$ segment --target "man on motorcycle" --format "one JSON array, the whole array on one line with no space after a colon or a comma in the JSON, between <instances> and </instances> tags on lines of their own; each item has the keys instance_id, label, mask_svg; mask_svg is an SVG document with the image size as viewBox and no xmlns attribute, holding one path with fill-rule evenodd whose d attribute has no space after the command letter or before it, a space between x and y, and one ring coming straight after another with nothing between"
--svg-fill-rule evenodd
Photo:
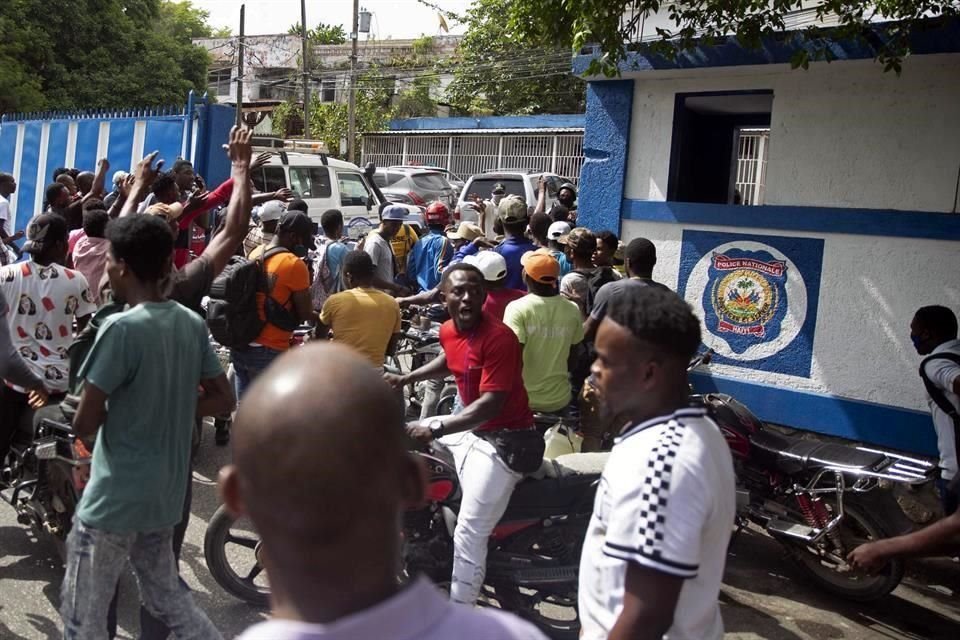
<instances>
[{"instance_id":1,"label":"man on motorcycle","mask_svg":"<svg viewBox=\"0 0 960 640\"><path fill-rule=\"evenodd\" d=\"M951 309L941 306L926 306L917 311L910 325L912 341L918 353L926 357L921 366L921 374L928 391L928 400L937 437L941 475L937 483L945 516L957 511L960 500L960 475L958 471L958 435L960 431L960 423L953 417L960 408L960 344L957 317Z\"/></svg>"},{"instance_id":2,"label":"man on motorcycle","mask_svg":"<svg viewBox=\"0 0 960 640\"><path fill-rule=\"evenodd\" d=\"M623 413L628 419L604 469L581 558L579 605L584 640L622 640L633 639L720 640L724 632L717 600L735 511L735 481L730 451L720 431L705 409L689 407L686 367L700 345L700 324L689 305L674 293L647 287L629 291L611 301L596 338L597 359L592 368L601 398L611 413Z\"/></svg>"},{"instance_id":3,"label":"man on motorcycle","mask_svg":"<svg viewBox=\"0 0 960 640\"><path fill-rule=\"evenodd\" d=\"M443 600L425 577L403 587L397 580L401 515L406 507L421 503L425 495L425 468L404 449L402 404L361 355L343 346L313 343L284 355L253 384L238 412L234 440L234 464L221 471L220 487L227 509L236 514L248 513L262 539L261 559L269 574L274 618L247 629L240 640L333 640L337 638L417 638L421 640L546 640L536 629L506 613L460 607Z\"/></svg>"},{"instance_id":4,"label":"man on motorcycle","mask_svg":"<svg viewBox=\"0 0 960 640\"><path fill-rule=\"evenodd\" d=\"M441 290L451 319L442 325L439 336L444 353L419 369L402 376L387 374L386 378L397 390L415 382L453 375L465 408L459 415L408 423L408 435L422 442L440 439L453 455L463 494L454 540L454 554L451 600L472 605L476 601L484 581L488 538L507 507L514 488L523 476L506 464L501 451L513 459L543 457L543 440L535 430L522 375L522 350L515 334L504 323L481 311L486 297L483 274L475 266L460 262L446 270L441 283ZM494 439L504 445L506 450L494 446ZM538 441L539 453L533 450Z\"/></svg>"},{"instance_id":5,"label":"man on motorcycle","mask_svg":"<svg viewBox=\"0 0 960 640\"><path fill-rule=\"evenodd\" d=\"M73 322L82 330L96 308L86 280L80 272L64 267L68 249L68 231L66 219L56 213L44 213L32 219L27 227L27 241L22 249L31 257L26 261L0 267L0 288L10 305L10 312L4 319L8 324L13 344L35 376L42 378L51 398L42 393L31 396L25 389L0 385L0 463L4 462L12 437L19 430L31 432L34 409L46 403L59 403L67 391L69 371L66 353L73 338Z\"/></svg>"}]
</instances>

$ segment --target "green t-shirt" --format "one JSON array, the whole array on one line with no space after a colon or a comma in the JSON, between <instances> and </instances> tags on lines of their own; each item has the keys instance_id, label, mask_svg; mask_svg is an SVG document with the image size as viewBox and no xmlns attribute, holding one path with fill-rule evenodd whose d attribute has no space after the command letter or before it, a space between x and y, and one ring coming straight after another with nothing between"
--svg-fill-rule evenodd
<instances>
[{"instance_id":1,"label":"green t-shirt","mask_svg":"<svg viewBox=\"0 0 960 640\"><path fill-rule=\"evenodd\" d=\"M504 316L504 323L512 329L523 346L523 377L531 409L537 411L552 412L562 409L570 402L571 390L568 372L568 359L571 346L580 343L584 337L581 314L577 305L561 296L544 297L529 294L508 304Z\"/></svg>"},{"instance_id":2,"label":"green t-shirt","mask_svg":"<svg viewBox=\"0 0 960 640\"><path fill-rule=\"evenodd\" d=\"M109 317L102 326L80 372L81 378L108 394L107 416L97 435L93 456L90 482L85 489L77 511L78 518L87 526L114 532L151 531L174 526L180 519L188 480L191 442L200 379L216 378L223 371L209 341L205 324L201 317L174 301L159 303L144 303Z\"/></svg>"}]
</instances>

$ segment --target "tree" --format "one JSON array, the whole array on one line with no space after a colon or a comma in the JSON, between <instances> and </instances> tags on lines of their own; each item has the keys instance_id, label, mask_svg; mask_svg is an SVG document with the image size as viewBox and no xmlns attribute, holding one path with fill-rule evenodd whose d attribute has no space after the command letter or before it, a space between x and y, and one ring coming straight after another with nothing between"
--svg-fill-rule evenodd
<instances>
[{"instance_id":1,"label":"tree","mask_svg":"<svg viewBox=\"0 0 960 640\"><path fill-rule=\"evenodd\" d=\"M320 22L312 29L308 29L307 35L308 39L312 44L323 45L335 45L344 44L347 40L347 35L342 25L330 25ZM301 36L301 23L297 22L289 27L288 34Z\"/></svg>"},{"instance_id":2,"label":"tree","mask_svg":"<svg viewBox=\"0 0 960 640\"><path fill-rule=\"evenodd\" d=\"M437 115L437 104L433 97L434 92L441 82L435 77L429 76L416 77L409 81L409 86L398 94L391 112L390 119L401 119L418 117L433 116Z\"/></svg>"},{"instance_id":3,"label":"tree","mask_svg":"<svg viewBox=\"0 0 960 640\"><path fill-rule=\"evenodd\" d=\"M571 52L573 44L573 31L560 28L551 31L520 28L515 20L504 20L517 12L513 5L536 5L539 0L476 0L464 16L443 12L446 16L467 24L467 30L458 48L456 59L449 66L455 78L447 90L447 100L455 111L472 115L480 113L505 114L579 113L585 108L585 83L571 73ZM557 20L556 16L546 17L540 16L540 20Z\"/></svg>"},{"instance_id":4,"label":"tree","mask_svg":"<svg viewBox=\"0 0 960 640\"><path fill-rule=\"evenodd\" d=\"M206 85L209 57L205 49L191 44L191 38L210 35L206 12L194 8L188 1L172 2L165 0L6 0L0 4L0 110L81 109L90 108L148 106L183 103L190 89L202 91Z\"/></svg>"},{"instance_id":5,"label":"tree","mask_svg":"<svg viewBox=\"0 0 960 640\"><path fill-rule=\"evenodd\" d=\"M786 39L802 36L810 46L798 51L793 58L793 66L807 68L811 60L832 60L831 39L857 39L875 47L876 57L886 71L893 70L899 73L903 59L910 53L910 34L925 24L928 16L958 16L960 8L956 0L826 0L816 5L800 0L693 0L668 4L660 0L517 0L508 3L507 24L526 38L547 40L571 33L574 51L588 44L597 44L601 53L591 62L587 74L615 75L631 48L642 48L652 53L672 57L701 43L711 44L730 35L748 48L758 49L766 39ZM659 11L667 15L674 27L656 29L654 42L641 44L633 42L638 25L648 16ZM804 26L784 35L788 17L801 11L808 11L810 19L804 21ZM882 28L879 35L874 20L879 18L896 23ZM837 25L829 34L821 20L835 18Z\"/></svg>"},{"instance_id":6,"label":"tree","mask_svg":"<svg viewBox=\"0 0 960 640\"><path fill-rule=\"evenodd\" d=\"M390 101L393 94L395 81L390 77L382 73L382 69L373 68L358 76L357 83L356 110L356 148L360 148L361 134L368 131L383 130L392 116ZM345 140L348 134L348 116L347 105L343 103L325 103L312 99L309 110L311 137L323 141L331 154L338 155L341 140ZM272 125L274 134L286 138L291 132L291 123L296 119L302 118L302 106L291 100L278 106L273 113Z\"/></svg>"}]
</instances>

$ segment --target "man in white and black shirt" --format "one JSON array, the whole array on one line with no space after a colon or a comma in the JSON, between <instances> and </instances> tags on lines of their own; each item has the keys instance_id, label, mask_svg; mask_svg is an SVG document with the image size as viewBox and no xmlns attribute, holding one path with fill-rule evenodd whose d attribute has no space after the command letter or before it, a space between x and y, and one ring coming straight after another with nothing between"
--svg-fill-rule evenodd
<instances>
[{"instance_id":1,"label":"man in white and black shirt","mask_svg":"<svg viewBox=\"0 0 960 640\"><path fill-rule=\"evenodd\" d=\"M689 306L673 292L651 287L630 289L611 301L597 334L597 359L592 368L602 400L610 412L626 415L631 419L618 438L602 476L584 546L580 568L579 611L585 640L660 639L666 635L671 640L715 640L724 636L718 597L735 511L735 484L731 454L718 428L702 408L689 407L686 367L700 345L700 325Z\"/></svg>"},{"instance_id":2,"label":"man in white and black shirt","mask_svg":"<svg viewBox=\"0 0 960 640\"><path fill-rule=\"evenodd\" d=\"M960 349L957 318L952 310L943 306L936 305L919 308L911 323L911 339L918 353L925 357L921 365L923 377L927 385L928 401L937 437L939 457L940 476L937 483L945 516L957 511L960 501L960 483L957 479L958 471L958 457L957 428L951 415L941 407L940 402L955 413L960 407ZM933 396L938 396L939 402Z\"/></svg>"}]
</instances>

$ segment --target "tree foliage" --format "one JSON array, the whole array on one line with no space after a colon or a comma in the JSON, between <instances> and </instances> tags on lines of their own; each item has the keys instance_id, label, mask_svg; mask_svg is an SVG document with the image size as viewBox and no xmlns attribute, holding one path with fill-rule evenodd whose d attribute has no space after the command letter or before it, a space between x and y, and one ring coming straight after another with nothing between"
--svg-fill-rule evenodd
<instances>
[{"instance_id":1,"label":"tree foliage","mask_svg":"<svg viewBox=\"0 0 960 640\"><path fill-rule=\"evenodd\" d=\"M394 80L383 74L381 69L371 69L360 75L357 82L356 107L356 149L360 148L360 135L364 132L384 129L392 117L391 98L394 92ZM341 140L345 140L348 132L348 112L346 103L321 102L315 98L310 103L310 138L324 141L331 155L338 155ZM289 101L278 106L273 113L273 125L274 134L283 137L288 135L292 120L302 118L302 107L295 102Z\"/></svg>"},{"instance_id":2,"label":"tree foliage","mask_svg":"<svg viewBox=\"0 0 960 640\"><path fill-rule=\"evenodd\" d=\"M539 0L476 0L463 17L446 12L444 16L466 23L467 30L459 46L456 61L451 66L455 78L447 90L447 100L455 111L471 115L498 114L582 113L585 105L585 83L571 73L571 51L574 40L569 20L561 18L566 13L552 14L539 10ZM519 26L524 15L534 15L538 21L554 21L556 29L534 29ZM563 5L570 4L570 0L556 0L553 4Z\"/></svg>"},{"instance_id":3,"label":"tree foliage","mask_svg":"<svg viewBox=\"0 0 960 640\"><path fill-rule=\"evenodd\" d=\"M211 35L206 12L193 7L189 1L173 2L166 0L4 0L0 5L0 112L20 110L100 108L123 106L149 106L183 103L190 89L203 91L206 85L209 57L205 49L191 44L191 38Z\"/></svg>"},{"instance_id":4,"label":"tree foliage","mask_svg":"<svg viewBox=\"0 0 960 640\"><path fill-rule=\"evenodd\" d=\"M346 43L347 39L347 35L342 25L330 25L321 22L307 32L307 38L312 44L325 45L337 45ZM297 22L288 28L288 34L301 36L301 23Z\"/></svg>"},{"instance_id":5,"label":"tree foliage","mask_svg":"<svg viewBox=\"0 0 960 640\"><path fill-rule=\"evenodd\" d=\"M668 16L672 27L655 29L653 41L642 45L657 54L672 56L691 49L701 42L708 44L732 35L745 47L759 49L765 40L791 38L801 35L809 45L795 54L792 65L805 68L814 60L833 60L832 39L857 39L875 47L876 57L886 70L900 71L903 59L910 54L910 34L929 16L958 16L960 5L956 0L824 0L816 4L801 0L695 0L673 3L656 0L514 0L508 3L507 24L526 38L547 40L572 34L572 45L576 51L589 44L599 45L600 54L591 63L587 74L615 75L634 42L638 25L650 15L660 12ZM791 33L783 34L792 17L802 10L807 12L801 27L791 27ZM879 19L895 22L878 37L873 22ZM838 24L830 31L824 28L824 19Z\"/></svg>"}]
</instances>

